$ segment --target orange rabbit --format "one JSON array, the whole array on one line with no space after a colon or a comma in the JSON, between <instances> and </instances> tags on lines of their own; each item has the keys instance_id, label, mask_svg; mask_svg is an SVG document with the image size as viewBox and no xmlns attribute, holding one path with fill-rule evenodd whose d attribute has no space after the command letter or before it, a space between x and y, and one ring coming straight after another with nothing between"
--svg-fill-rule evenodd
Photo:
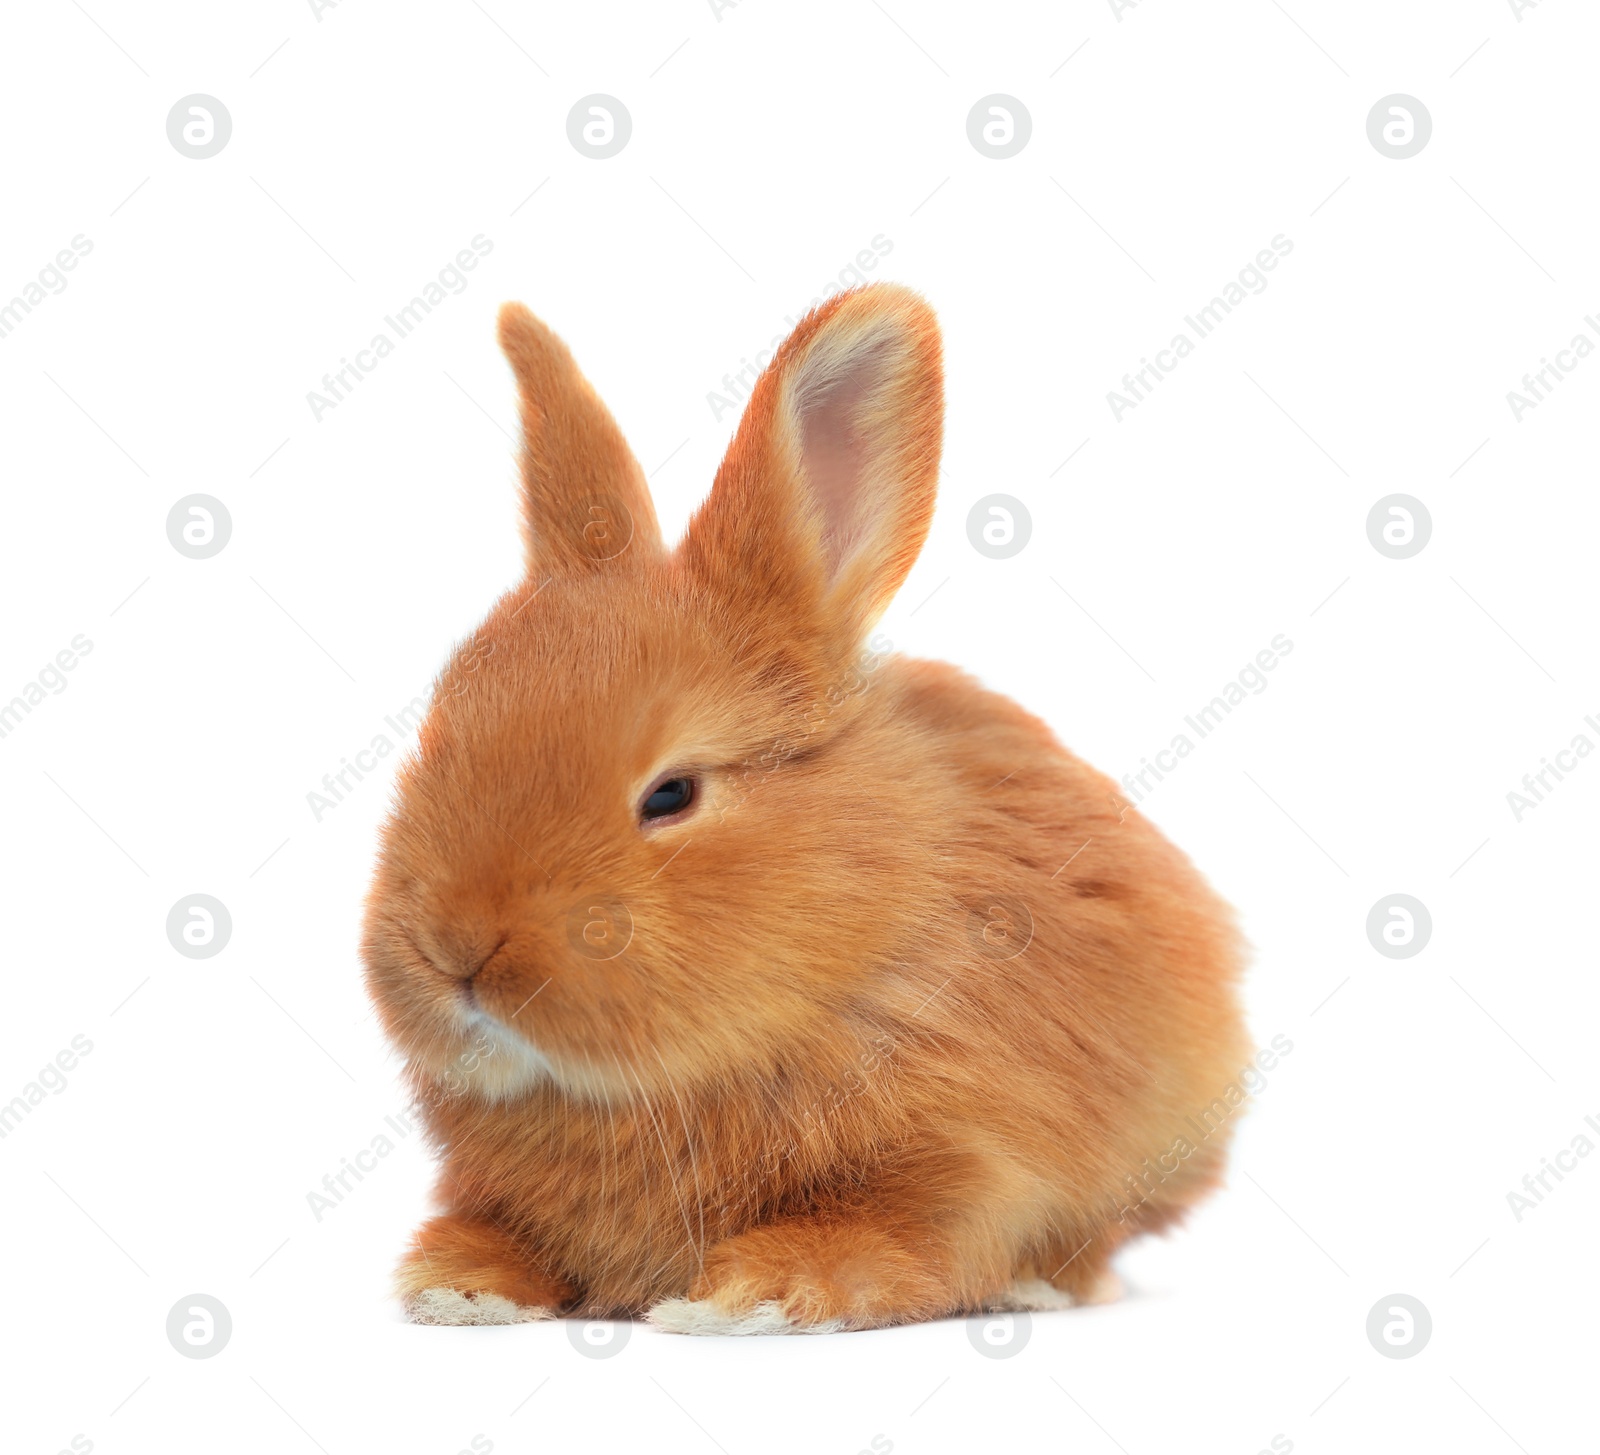
<instances>
[{"instance_id":1,"label":"orange rabbit","mask_svg":"<svg viewBox=\"0 0 1600 1455\"><path fill-rule=\"evenodd\" d=\"M560 340L518 304L503 308L498 331L521 391L527 578L499 601L440 678L416 753L403 768L368 905L363 950L371 996L402 1055L441 1163L440 1213L423 1225L397 1276L407 1316L423 1323L503 1323L573 1312L633 1315L680 1332L858 1329L989 1308L1051 1307L1115 1296L1110 1257L1126 1237L1167 1224L1218 1181L1247 1047L1234 992L1241 951L1230 914L1184 857L1037 719L953 668L874 651L867 634L916 561L933 513L942 432L942 346L931 309L904 288L882 283L836 297L804 318L761 377L709 497L673 551L662 543L642 470Z\"/></svg>"}]
</instances>

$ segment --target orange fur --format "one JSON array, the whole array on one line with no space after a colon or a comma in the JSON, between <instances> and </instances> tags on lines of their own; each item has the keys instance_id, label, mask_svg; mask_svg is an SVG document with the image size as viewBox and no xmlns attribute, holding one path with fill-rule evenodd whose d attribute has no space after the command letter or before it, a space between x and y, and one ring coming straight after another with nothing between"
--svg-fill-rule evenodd
<instances>
[{"instance_id":1,"label":"orange fur","mask_svg":"<svg viewBox=\"0 0 1600 1455\"><path fill-rule=\"evenodd\" d=\"M529 578L502 599L443 675L382 842L363 940L368 982L388 1032L402 1052L440 1158L442 1215L426 1226L400 1274L407 1298L432 1288L623 1314L686 1295L731 1315L775 1303L799 1326L869 1327L985 1307L1021 1278L1042 1278L1085 1301L1105 1290L1109 1257L1128 1235L1163 1226L1217 1182L1230 1123L1196 1139L1191 1119L1219 1098L1249 1055L1234 995L1240 949L1229 913L1183 856L1035 718L945 665L861 654L864 637L913 564L932 519L942 413L941 347L931 311L912 293L881 284L833 299L804 319L760 379L710 496L675 552L662 547L643 477L612 420L553 335L517 304L502 310L500 335L522 391ZM640 797L666 772L697 774L698 798L684 818L640 824ZM632 935L611 959L585 952L584 925L602 919ZM1196 1144L1159 1178L1146 1169L1181 1137Z\"/></svg>"}]
</instances>

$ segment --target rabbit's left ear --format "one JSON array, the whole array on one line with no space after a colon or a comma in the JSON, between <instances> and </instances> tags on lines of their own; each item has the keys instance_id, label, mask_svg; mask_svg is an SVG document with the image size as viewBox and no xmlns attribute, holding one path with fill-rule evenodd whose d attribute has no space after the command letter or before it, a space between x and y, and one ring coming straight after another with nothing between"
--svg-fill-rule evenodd
<instances>
[{"instance_id":1,"label":"rabbit's left ear","mask_svg":"<svg viewBox=\"0 0 1600 1455\"><path fill-rule=\"evenodd\" d=\"M821 632L837 652L853 651L909 573L926 539L934 508L942 438L943 391L940 335L932 310L919 296L898 285L881 283L840 295L806 315L757 382L709 498L691 523L682 548L687 561L754 608Z\"/></svg>"},{"instance_id":2,"label":"rabbit's left ear","mask_svg":"<svg viewBox=\"0 0 1600 1455\"><path fill-rule=\"evenodd\" d=\"M520 303L506 303L499 312L498 338L518 382L523 439L521 455L526 551L530 576L608 569L643 554L656 556L662 549L659 528L644 475L616 423L559 338Z\"/></svg>"}]
</instances>

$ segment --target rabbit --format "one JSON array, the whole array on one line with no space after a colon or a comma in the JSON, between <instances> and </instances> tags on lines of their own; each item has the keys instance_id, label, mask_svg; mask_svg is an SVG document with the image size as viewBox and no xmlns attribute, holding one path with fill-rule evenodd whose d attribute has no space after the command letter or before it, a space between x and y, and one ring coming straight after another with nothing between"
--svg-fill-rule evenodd
<instances>
[{"instance_id":1,"label":"rabbit","mask_svg":"<svg viewBox=\"0 0 1600 1455\"><path fill-rule=\"evenodd\" d=\"M760 375L709 495L674 549L663 541L642 469L561 340L519 303L502 307L497 332L519 388L525 579L500 598L441 674L383 830L361 938L366 981L440 1162L437 1214L423 1223L396 1274L403 1313L416 1323L501 1324L555 1317L636 1318L683 1334L854 1331L999 1309L1068 1307L1117 1297L1112 1255L1129 1236L1166 1227L1219 1182L1248 1047L1235 992L1243 946L1232 915L1182 853L1035 717L952 666L897 656L872 629L917 558L933 519L943 425L942 343L932 309L910 289L882 281L831 297L803 318Z\"/></svg>"}]
</instances>

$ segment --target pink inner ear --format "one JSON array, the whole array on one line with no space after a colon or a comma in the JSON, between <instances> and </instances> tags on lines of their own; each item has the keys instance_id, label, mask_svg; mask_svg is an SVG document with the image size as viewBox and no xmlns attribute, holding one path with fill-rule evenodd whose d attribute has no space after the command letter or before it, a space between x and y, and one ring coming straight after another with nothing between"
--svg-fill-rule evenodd
<instances>
[{"instance_id":1,"label":"pink inner ear","mask_svg":"<svg viewBox=\"0 0 1600 1455\"><path fill-rule=\"evenodd\" d=\"M884 382L883 372L890 341L883 340L856 351L838 368L803 386L798 403L804 480L815 503L822 528L822 544L829 576L835 578L861 541L874 535L887 502L881 498L881 482L869 480L872 441L865 421L872 418Z\"/></svg>"}]
</instances>

